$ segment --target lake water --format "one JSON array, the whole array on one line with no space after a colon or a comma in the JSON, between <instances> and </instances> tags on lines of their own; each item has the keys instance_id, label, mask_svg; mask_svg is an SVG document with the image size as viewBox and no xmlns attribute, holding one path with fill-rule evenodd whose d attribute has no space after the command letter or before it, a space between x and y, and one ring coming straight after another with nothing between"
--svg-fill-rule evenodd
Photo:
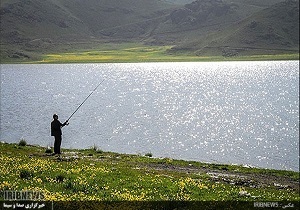
<instances>
[{"instance_id":1,"label":"lake water","mask_svg":"<svg viewBox=\"0 0 300 210\"><path fill-rule=\"evenodd\" d=\"M95 145L103 150L124 153L143 154L150 152L156 157L165 157L214 163L242 164L265 168L299 170L299 61L270 61L268 62L220 62L198 63L151 63L117 64L97 64L1 65L1 141L18 142L23 137L29 144L53 145L53 139L50 135L50 124L54 113L58 114L61 121L65 121L100 82L104 81L72 118L69 126L63 128L63 137L62 148L89 148Z\"/></svg>"}]
</instances>

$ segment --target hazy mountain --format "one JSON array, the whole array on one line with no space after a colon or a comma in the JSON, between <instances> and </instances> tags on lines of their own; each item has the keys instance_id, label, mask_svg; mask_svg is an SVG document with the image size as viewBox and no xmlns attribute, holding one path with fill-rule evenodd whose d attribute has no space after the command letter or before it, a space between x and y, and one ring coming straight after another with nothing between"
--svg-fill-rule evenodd
<instances>
[{"instance_id":1,"label":"hazy mountain","mask_svg":"<svg viewBox=\"0 0 300 210\"><path fill-rule=\"evenodd\" d=\"M1 36L6 40L13 42L27 41L39 38L46 38L63 40L65 39L70 40L90 37L96 35L100 31L108 28L112 28L142 21L153 18L164 14L164 10L172 8L172 5L156 0L146 1L148 0L124 0L120 1L116 0L31 0L6 0L1 3L1 8L0 12L1 18Z\"/></svg>"},{"instance_id":2,"label":"hazy mountain","mask_svg":"<svg viewBox=\"0 0 300 210\"><path fill-rule=\"evenodd\" d=\"M221 5L218 7L227 7L227 14L225 9L221 10L225 13L214 16L213 18L208 16L202 25L201 29L197 28L192 35L187 33L188 39L184 42L182 42L173 48L173 52L187 51L194 52L198 55L219 55L228 56L246 54L274 54L282 52L299 52L299 2L295 1L284 1L262 10L250 16L239 21L240 17L238 14L236 5ZM209 30L207 28L216 26L215 30ZM184 22L184 24L192 24L189 22ZM209 12L212 17L214 12ZM219 9L216 5L214 8ZM232 24L228 24L231 20ZM198 37L194 37L197 33ZM214 22L211 24L208 22Z\"/></svg>"},{"instance_id":3,"label":"hazy mountain","mask_svg":"<svg viewBox=\"0 0 300 210\"><path fill-rule=\"evenodd\" d=\"M1 56L10 56L17 53L17 57L30 55L30 52L40 52L57 51L60 47L72 43L72 47L79 50L82 46L75 46L84 42L87 46L95 41L118 42L129 41L163 45L176 45L171 52L186 52L199 54L224 54L224 48L232 48L226 55L234 54L240 48L253 48L295 50L299 45L299 1L269 0L199 0L195 1L187 0L73 0L2 0L0 9L1 33Z\"/></svg>"}]
</instances>

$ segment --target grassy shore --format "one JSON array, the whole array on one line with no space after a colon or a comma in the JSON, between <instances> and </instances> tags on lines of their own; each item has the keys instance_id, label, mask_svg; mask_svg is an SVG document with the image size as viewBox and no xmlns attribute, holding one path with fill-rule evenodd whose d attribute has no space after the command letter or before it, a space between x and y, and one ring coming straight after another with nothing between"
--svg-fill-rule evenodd
<instances>
[{"instance_id":1,"label":"grassy shore","mask_svg":"<svg viewBox=\"0 0 300 210\"><path fill-rule=\"evenodd\" d=\"M299 60L299 53L293 54L262 55L244 55L228 57L220 56L198 56L194 54L184 53L178 53L170 51L173 46L150 46L134 43L124 43L122 44L97 44L92 48L75 49L70 48L63 50L59 50L55 53L45 52L47 51L41 53L35 52L31 58L18 58L20 59L5 58L1 59L1 63L125 63L148 62L196 62L219 61L253 61L276 60Z\"/></svg>"},{"instance_id":2,"label":"grassy shore","mask_svg":"<svg viewBox=\"0 0 300 210\"><path fill-rule=\"evenodd\" d=\"M233 57L215 56L199 56L187 54L172 54L167 51L173 46L154 46L150 47L144 46L139 46L137 47L132 47L116 49L104 50L99 50L83 51L68 53L48 54L36 63L125 63L148 62L197 62L220 61L241 61L274 60L295 60L299 59L299 54L292 54L270 55L237 56Z\"/></svg>"},{"instance_id":3,"label":"grassy shore","mask_svg":"<svg viewBox=\"0 0 300 210\"><path fill-rule=\"evenodd\" d=\"M42 192L46 201L261 201L300 201L299 192L299 172L285 171L251 168L247 168L242 166L209 164L164 158L151 158L151 154L143 155L136 155L120 154L102 151L96 148L81 150L74 150L64 149L61 156L53 156L49 153L45 153L46 148L38 146L22 146L15 144L0 143L0 191L12 190L17 191L29 190Z\"/></svg>"}]
</instances>

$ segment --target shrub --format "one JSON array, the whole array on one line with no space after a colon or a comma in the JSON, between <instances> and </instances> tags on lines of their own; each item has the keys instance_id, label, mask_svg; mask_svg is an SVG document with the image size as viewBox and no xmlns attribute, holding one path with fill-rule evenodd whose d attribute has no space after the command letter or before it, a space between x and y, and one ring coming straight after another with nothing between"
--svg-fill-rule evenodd
<instances>
[{"instance_id":1,"label":"shrub","mask_svg":"<svg viewBox=\"0 0 300 210\"><path fill-rule=\"evenodd\" d=\"M18 145L21 146L26 146L27 144L26 140L24 139L22 139L20 140Z\"/></svg>"},{"instance_id":2,"label":"shrub","mask_svg":"<svg viewBox=\"0 0 300 210\"><path fill-rule=\"evenodd\" d=\"M52 153L52 149L50 147L47 147L46 151L45 149L45 153L50 154L48 153Z\"/></svg>"},{"instance_id":3,"label":"shrub","mask_svg":"<svg viewBox=\"0 0 300 210\"><path fill-rule=\"evenodd\" d=\"M64 185L65 189L72 190L75 188L74 184L72 180L67 180L65 183L65 187Z\"/></svg>"},{"instance_id":4,"label":"shrub","mask_svg":"<svg viewBox=\"0 0 300 210\"><path fill-rule=\"evenodd\" d=\"M102 154L103 152L98 146L94 144L94 147L93 145L92 150L96 152L97 153Z\"/></svg>"},{"instance_id":5,"label":"shrub","mask_svg":"<svg viewBox=\"0 0 300 210\"><path fill-rule=\"evenodd\" d=\"M102 154L103 152L103 150L99 149L96 151L98 154Z\"/></svg>"},{"instance_id":6,"label":"shrub","mask_svg":"<svg viewBox=\"0 0 300 210\"><path fill-rule=\"evenodd\" d=\"M150 153L146 153L145 156L150 157L154 156L151 154L153 153L148 152Z\"/></svg>"},{"instance_id":7,"label":"shrub","mask_svg":"<svg viewBox=\"0 0 300 210\"><path fill-rule=\"evenodd\" d=\"M92 150L94 150L96 152L98 150L98 146L94 144L94 147L93 145Z\"/></svg>"},{"instance_id":8,"label":"shrub","mask_svg":"<svg viewBox=\"0 0 300 210\"><path fill-rule=\"evenodd\" d=\"M20 171L20 178L23 179L31 179L29 178L33 177L33 175L29 170L23 169Z\"/></svg>"},{"instance_id":9,"label":"shrub","mask_svg":"<svg viewBox=\"0 0 300 210\"><path fill-rule=\"evenodd\" d=\"M59 182L63 182L64 181L66 177L64 175L60 174L56 176L56 181Z\"/></svg>"}]
</instances>

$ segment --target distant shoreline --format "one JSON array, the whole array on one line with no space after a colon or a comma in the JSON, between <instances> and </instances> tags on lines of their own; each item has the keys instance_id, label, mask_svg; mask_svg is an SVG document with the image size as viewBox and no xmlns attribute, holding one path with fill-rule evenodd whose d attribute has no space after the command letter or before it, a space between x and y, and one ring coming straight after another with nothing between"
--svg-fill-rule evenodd
<instances>
[{"instance_id":1,"label":"distant shoreline","mask_svg":"<svg viewBox=\"0 0 300 210\"><path fill-rule=\"evenodd\" d=\"M299 60L299 53L284 53L280 54L252 55L226 56L218 55L220 56L199 56L187 53L178 53L169 51L172 46L151 46L131 45L129 46L123 46L116 49L111 48L89 49L91 50L81 49L72 51L51 53L50 52L38 53L34 53L32 56L15 58L3 58L0 60L1 64L60 64L83 63L140 63L163 62L213 62L236 61L261 61L284 60Z\"/></svg>"},{"instance_id":2,"label":"distant shoreline","mask_svg":"<svg viewBox=\"0 0 300 210\"><path fill-rule=\"evenodd\" d=\"M147 63L166 62L164 63L179 62L177 63L184 62L223 62L246 61L281 61L296 60L300 60L298 55L284 56L279 55L277 56L270 55L266 55L261 57L257 56L253 57L245 57L225 58L221 57L211 58L202 57L196 58L189 58L185 59L181 58L169 59L170 58L161 59L129 60L123 59L99 60L76 60L72 61L68 60L57 60L53 61L49 60L31 61L27 61L23 60L19 61L15 61L1 62L0 64L76 64L83 63L81 64L88 63Z\"/></svg>"}]
</instances>

